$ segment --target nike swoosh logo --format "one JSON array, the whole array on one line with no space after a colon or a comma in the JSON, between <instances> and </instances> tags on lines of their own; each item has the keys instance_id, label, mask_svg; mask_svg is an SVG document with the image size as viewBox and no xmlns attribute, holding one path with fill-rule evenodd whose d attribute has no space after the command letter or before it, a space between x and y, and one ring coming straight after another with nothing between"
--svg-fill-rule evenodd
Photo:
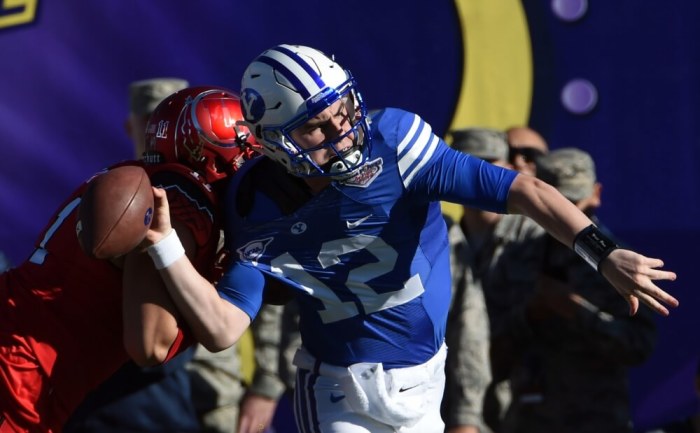
<instances>
[{"instance_id":1,"label":"nike swoosh logo","mask_svg":"<svg viewBox=\"0 0 700 433\"><path fill-rule=\"evenodd\" d=\"M338 395L334 394L332 394L331 393L330 398L331 403L336 403L344 399L346 395L342 394Z\"/></svg>"},{"instance_id":2,"label":"nike swoosh logo","mask_svg":"<svg viewBox=\"0 0 700 433\"><path fill-rule=\"evenodd\" d=\"M412 386L404 388L403 387L399 389L400 394L402 392L404 392L413 389L421 385L415 385L413 386Z\"/></svg>"},{"instance_id":3,"label":"nike swoosh logo","mask_svg":"<svg viewBox=\"0 0 700 433\"><path fill-rule=\"evenodd\" d=\"M352 229L357 227L368 219L373 215L371 214L368 215L353 222L349 221L346 221L347 227L348 229Z\"/></svg>"}]
</instances>

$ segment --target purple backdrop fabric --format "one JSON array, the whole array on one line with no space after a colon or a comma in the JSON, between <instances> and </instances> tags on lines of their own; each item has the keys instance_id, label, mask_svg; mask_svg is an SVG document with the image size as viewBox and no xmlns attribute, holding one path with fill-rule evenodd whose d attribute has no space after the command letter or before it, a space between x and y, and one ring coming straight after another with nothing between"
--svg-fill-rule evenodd
<instances>
[{"instance_id":1,"label":"purple backdrop fabric","mask_svg":"<svg viewBox=\"0 0 700 433\"><path fill-rule=\"evenodd\" d=\"M107 164L131 157L132 151L122 126L127 112L127 86L130 81L156 76L180 76L195 84L219 84L237 90L241 73L249 61L267 47L281 42L308 44L333 54L356 75L369 107L397 106L422 114L439 134L448 128L457 102L462 75L462 33L453 2L358 1L336 6L322 0L236 2L220 0L193 2L106 0L98 2L30 0L37 3L36 13L28 22L16 24L7 19L26 11L23 7L0 10L0 127L3 139L0 156L0 247L15 264L27 257L48 216L76 185ZM591 4L582 18L571 23L557 18L552 5L586 5L583 0L549 2L524 0L533 46L535 75L531 122L555 148L572 145L586 149L594 155L604 187L604 205L600 216L621 238L644 253L665 258L668 267L679 273L679 280L668 288L681 299L681 307L668 318L659 318L660 344L652 359L633 373L634 418L640 430L698 411L698 401L691 384L698 361L698 292L693 288L694 246L700 240L698 191L699 183L700 73L700 4L692 0L661 2L626 0ZM560 89L577 77L590 81L598 91L597 105L589 114L574 114L561 106Z\"/></svg>"}]
</instances>

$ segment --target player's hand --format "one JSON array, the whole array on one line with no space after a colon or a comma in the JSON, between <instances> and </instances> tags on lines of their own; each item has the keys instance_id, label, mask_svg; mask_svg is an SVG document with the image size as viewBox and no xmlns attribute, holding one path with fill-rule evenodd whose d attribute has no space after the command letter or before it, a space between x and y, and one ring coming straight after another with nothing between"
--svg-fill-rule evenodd
<instances>
[{"instance_id":1,"label":"player's hand","mask_svg":"<svg viewBox=\"0 0 700 433\"><path fill-rule=\"evenodd\" d=\"M245 397L241 405L239 419L239 426L238 433L260 433L265 431L270 427L276 408L277 404L276 400L250 393L248 393Z\"/></svg>"},{"instance_id":2,"label":"player's hand","mask_svg":"<svg viewBox=\"0 0 700 433\"><path fill-rule=\"evenodd\" d=\"M142 244L145 247L155 244L159 241L172 230L172 227L170 219L169 206L166 191L160 188L152 187L154 196L154 201L153 218L150 227Z\"/></svg>"},{"instance_id":3,"label":"player's hand","mask_svg":"<svg viewBox=\"0 0 700 433\"><path fill-rule=\"evenodd\" d=\"M669 313L668 307L677 307L679 304L678 300L657 286L654 281L663 280L675 281L676 273L659 269L665 265L661 259L649 258L630 250L622 249L616 249L601 263L601 272L630 305L630 314L633 315L637 313L641 301L658 313L666 317Z\"/></svg>"}]
</instances>

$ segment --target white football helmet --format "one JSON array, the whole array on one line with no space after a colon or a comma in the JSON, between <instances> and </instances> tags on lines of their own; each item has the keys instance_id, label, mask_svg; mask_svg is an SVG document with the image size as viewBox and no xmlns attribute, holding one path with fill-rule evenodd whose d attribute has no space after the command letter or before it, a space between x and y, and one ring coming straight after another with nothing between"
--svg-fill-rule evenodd
<instances>
[{"instance_id":1,"label":"white football helmet","mask_svg":"<svg viewBox=\"0 0 700 433\"><path fill-rule=\"evenodd\" d=\"M247 67L242 80L241 104L245 122L262 146L262 153L284 165L290 173L302 177L329 176L335 179L343 179L354 175L366 161L362 148L370 146L369 124L366 107L356 87L356 83L350 72L344 69L332 59L316 49L295 45L278 45L262 53ZM320 166L313 162L308 153L319 148L303 150L291 137L291 132L346 95L351 112L352 129L342 136L321 146L332 149L336 156L328 165ZM342 153L335 150L335 144L350 133L354 134L354 145Z\"/></svg>"}]
</instances>

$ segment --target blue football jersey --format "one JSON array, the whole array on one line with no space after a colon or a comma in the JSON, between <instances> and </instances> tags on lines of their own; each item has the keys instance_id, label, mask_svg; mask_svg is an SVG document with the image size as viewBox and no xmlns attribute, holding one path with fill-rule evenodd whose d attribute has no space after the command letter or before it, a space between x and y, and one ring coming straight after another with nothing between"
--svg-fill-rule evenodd
<instances>
[{"instance_id":1,"label":"blue football jersey","mask_svg":"<svg viewBox=\"0 0 700 433\"><path fill-rule=\"evenodd\" d=\"M316 196L310 196L292 210L283 212L279 197L272 197L255 183L242 180L263 163L263 157L245 164L233 179L227 202L226 240L235 260L217 287L221 295L254 317L259 309L263 282L260 272L280 280L297 291L300 308L300 329L304 346L321 361L344 366L359 362L382 362L387 369L424 363L437 352L443 342L451 288L448 238L439 200L447 200L504 213L508 191L516 172L488 164L479 159L450 149L419 116L397 109L385 109L373 116L371 147L365 149L367 160L359 173L347 180L335 181ZM242 215L236 204L245 195L249 209ZM291 185L302 181L283 173ZM280 165L267 162L278 170L284 170Z\"/></svg>"}]
</instances>

